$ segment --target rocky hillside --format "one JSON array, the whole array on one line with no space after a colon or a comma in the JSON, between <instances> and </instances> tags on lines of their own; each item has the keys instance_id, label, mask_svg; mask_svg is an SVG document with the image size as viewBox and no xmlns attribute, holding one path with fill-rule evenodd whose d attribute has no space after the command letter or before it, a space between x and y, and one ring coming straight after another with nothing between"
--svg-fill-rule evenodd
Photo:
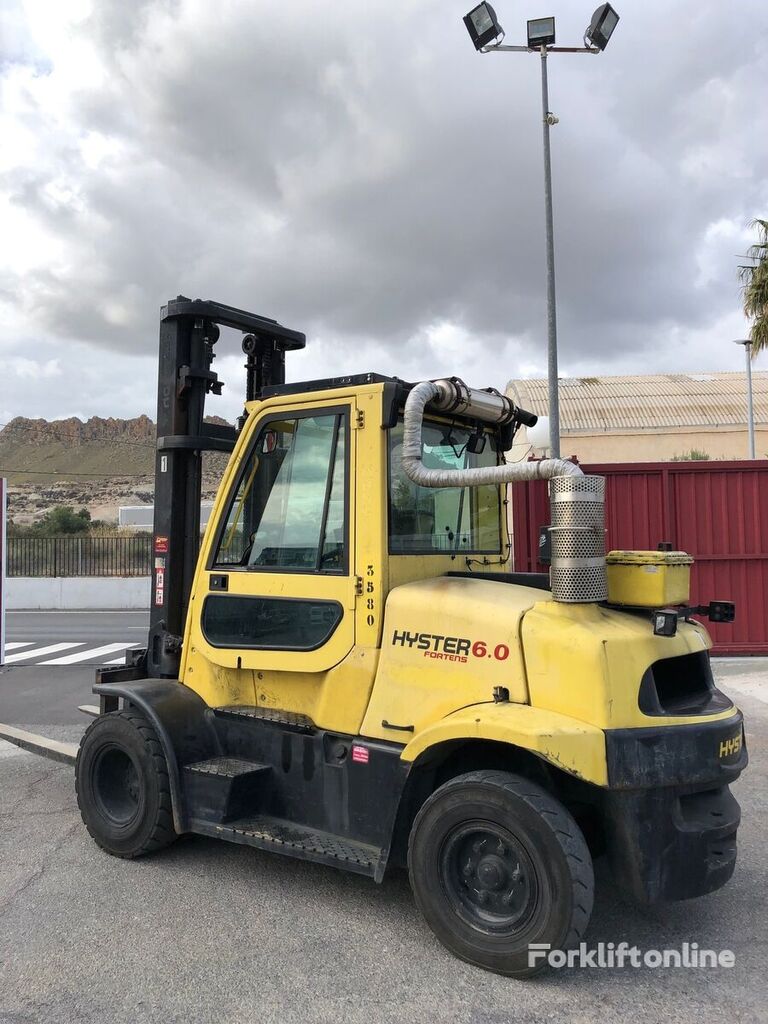
<instances>
[{"instance_id":1,"label":"rocky hillside","mask_svg":"<svg viewBox=\"0 0 768 1024\"><path fill-rule=\"evenodd\" d=\"M88 508L93 519L116 521L118 505L150 504L153 499L155 424L146 415L130 419L92 417L84 422L77 418L54 421L17 417L0 430L0 474L9 478L9 516L20 522L29 523L56 504L66 504ZM226 461L226 455L211 454L204 457L204 498L213 497ZM211 418L212 422L225 423L219 418Z\"/></svg>"}]
</instances>

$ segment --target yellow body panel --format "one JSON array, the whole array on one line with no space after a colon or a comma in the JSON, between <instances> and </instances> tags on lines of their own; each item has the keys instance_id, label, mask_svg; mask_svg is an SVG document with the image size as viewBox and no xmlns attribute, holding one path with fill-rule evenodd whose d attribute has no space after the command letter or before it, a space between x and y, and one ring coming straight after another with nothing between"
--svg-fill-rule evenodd
<instances>
[{"instance_id":1,"label":"yellow body panel","mask_svg":"<svg viewBox=\"0 0 768 1024\"><path fill-rule=\"evenodd\" d=\"M571 774L600 786L608 785L604 733L599 729L558 714L525 705L501 703L467 708L452 714L424 730L407 745L402 754L403 760L412 761L436 744L450 740L466 738L485 739L511 744L537 753L547 761Z\"/></svg>"},{"instance_id":2,"label":"yellow body panel","mask_svg":"<svg viewBox=\"0 0 768 1024\"><path fill-rule=\"evenodd\" d=\"M308 715L319 728L353 735L359 733L362 717L369 700L379 655L379 650L356 647L341 663L324 673L270 671L223 668L211 663L201 652L191 649L187 661L186 684L200 694L209 706L245 705L279 709Z\"/></svg>"},{"instance_id":3,"label":"yellow body panel","mask_svg":"<svg viewBox=\"0 0 768 1024\"><path fill-rule=\"evenodd\" d=\"M415 735L449 713L468 705L493 700L493 687L507 687L512 701L525 704L528 698L520 638L520 624L523 615L537 600L537 592L529 588L476 579L442 577L404 585L392 590L387 602L381 658L370 704L361 731L368 737L402 741L403 731L381 725L383 721L402 726L413 726Z\"/></svg>"},{"instance_id":4,"label":"yellow body panel","mask_svg":"<svg viewBox=\"0 0 768 1024\"><path fill-rule=\"evenodd\" d=\"M646 716L639 710L638 699L640 681L645 670L657 660L709 649L711 642L704 626L680 622L676 637L655 637L647 618L592 604L570 605L543 600L525 615L522 629L530 702L538 708L560 713L601 728L662 727L728 718L736 712L729 710L706 716Z\"/></svg>"}]
</instances>

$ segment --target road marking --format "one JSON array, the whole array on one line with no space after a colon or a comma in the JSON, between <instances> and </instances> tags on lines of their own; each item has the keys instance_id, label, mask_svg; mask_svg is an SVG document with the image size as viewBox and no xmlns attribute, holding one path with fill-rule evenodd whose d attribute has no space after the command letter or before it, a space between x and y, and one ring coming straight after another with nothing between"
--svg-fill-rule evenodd
<instances>
[{"instance_id":1,"label":"road marking","mask_svg":"<svg viewBox=\"0 0 768 1024\"><path fill-rule=\"evenodd\" d=\"M46 666L57 665L69 665L100 658L105 655L113 653L119 650L125 650L131 647L136 646L126 642L120 642L103 645L99 647L80 651L58 658L41 662L39 663Z\"/></svg>"},{"instance_id":2,"label":"road marking","mask_svg":"<svg viewBox=\"0 0 768 1024\"><path fill-rule=\"evenodd\" d=\"M126 664L125 655L102 663L108 665L119 665L123 666ZM141 646L140 644L133 644L126 648L126 654L127 651L135 648Z\"/></svg>"},{"instance_id":3,"label":"road marking","mask_svg":"<svg viewBox=\"0 0 768 1024\"><path fill-rule=\"evenodd\" d=\"M64 642L53 644L40 648L31 651L27 650L11 655L6 658L6 664L14 663L23 660L55 653L75 647L83 647L83 642Z\"/></svg>"},{"instance_id":4,"label":"road marking","mask_svg":"<svg viewBox=\"0 0 768 1024\"><path fill-rule=\"evenodd\" d=\"M33 642L12 642L4 644L6 651L9 651L21 648L32 646Z\"/></svg>"}]
</instances>

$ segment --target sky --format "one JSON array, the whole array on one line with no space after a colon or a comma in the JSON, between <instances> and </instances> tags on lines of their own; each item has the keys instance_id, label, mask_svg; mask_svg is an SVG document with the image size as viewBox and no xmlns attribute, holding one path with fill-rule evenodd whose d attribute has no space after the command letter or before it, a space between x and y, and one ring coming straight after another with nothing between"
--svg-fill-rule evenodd
<instances>
[{"instance_id":1,"label":"sky","mask_svg":"<svg viewBox=\"0 0 768 1024\"><path fill-rule=\"evenodd\" d=\"M0 21L0 424L13 417L130 416L155 413L157 325L160 305L177 294L216 300L266 315L307 334L307 349L287 358L290 380L374 370L413 380L455 374L479 388L546 373L546 304L539 57L531 53L475 53L462 21L467 0L366 0L327 2L260 0L3 0ZM621 20L607 50L598 56L560 53L549 57L553 176L560 369L563 376L742 369L744 351L729 341L746 336L736 269L753 236L750 220L768 216L768 3L758 0L725 6L721 0L616 0ZM555 14L559 45L580 45L593 3L570 0L539 8L496 0L507 43L524 43L526 17ZM238 338L224 334L215 367L227 386L208 410L233 419L241 409L244 379Z\"/></svg>"}]
</instances>

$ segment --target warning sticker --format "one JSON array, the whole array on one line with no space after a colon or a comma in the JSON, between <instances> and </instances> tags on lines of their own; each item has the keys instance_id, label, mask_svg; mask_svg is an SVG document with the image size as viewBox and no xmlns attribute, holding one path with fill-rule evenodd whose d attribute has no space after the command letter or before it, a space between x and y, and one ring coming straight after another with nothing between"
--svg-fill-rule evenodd
<instances>
[{"instance_id":1,"label":"warning sticker","mask_svg":"<svg viewBox=\"0 0 768 1024\"><path fill-rule=\"evenodd\" d=\"M352 745L352 758L353 762L367 764L369 761L369 749L360 745Z\"/></svg>"},{"instance_id":2,"label":"warning sticker","mask_svg":"<svg viewBox=\"0 0 768 1024\"><path fill-rule=\"evenodd\" d=\"M168 537L166 536L159 535L155 537L155 553L159 554L168 553Z\"/></svg>"},{"instance_id":3,"label":"warning sticker","mask_svg":"<svg viewBox=\"0 0 768 1024\"><path fill-rule=\"evenodd\" d=\"M155 606L161 606L164 604L165 574L165 568L156 568L155 573ZM157 559L156 562L159 561L164 563L166 559Z\"/></svg>"}]
</instances>

